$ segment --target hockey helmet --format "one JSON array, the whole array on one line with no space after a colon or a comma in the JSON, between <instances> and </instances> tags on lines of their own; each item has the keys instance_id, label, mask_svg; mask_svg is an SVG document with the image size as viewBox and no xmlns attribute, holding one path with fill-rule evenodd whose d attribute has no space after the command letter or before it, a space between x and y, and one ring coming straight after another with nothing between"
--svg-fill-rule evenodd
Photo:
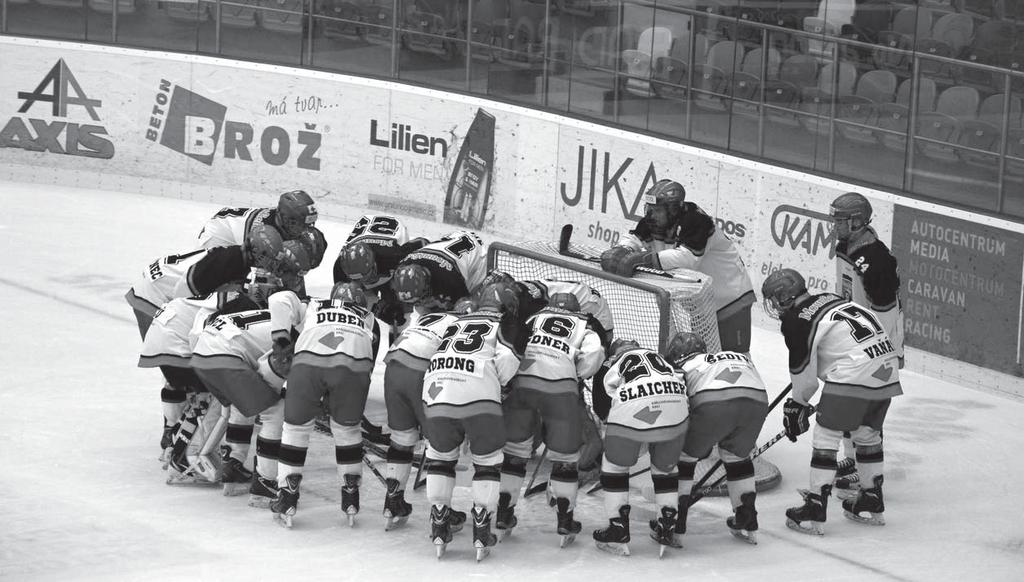
<instances>
[{"instance_id":1,"label":"hockey helmet","mask_svg":"<svg viewBox=\"0 0 1024 582\"><path fill-rule=\"evenodd\" d=\"M481 287L484 287L490 284L497 283L511 283L515 282L514 277L505 271L497 269L491 269L486 275L481 283Z\"/></svg>"},{"instance_id":2,"label":"hockey helmet","mask_svg":"<svg viewBox=\"0 0 1024 582\"><path fill-rule=\"evenodd\" d=\"M628 338L615 338L611 343L609 349L609 357L613 358L627 351L641 348L640 344L636 340Z\"/></svg>"},{"instance_id":3,"label":"hockey helmet","mask_svg":"<svg viewBox=\"0 0 1024 582\"><path fill-rule=\"evenodd\" d=\"M579 312L581 309L578 298L574 294L568 293L555 293L550 296L549 302L549 306L572 312Z\"/></svg>"},{"instance_id":4,"label":"hockey helmet","mask_svg":"<svg viewBox=\"0 0 1024 582\"><path fill-rule=\"evenodd\" d=\"M869 225L872 215L872 206L865 196L855 192L848 192L837 197L830 205L830 215L833 221L836 235L839 240L846 240Z\"/></svg>"},{"instance_id":5,"label":"hockey helmet","mask_svg":"<svg viewBox=\"0 0 1024 582\"><path fill-rule=\"evenodd\" d=\"M285 193L280 196L277 208L277 225L286 239L293 239L299 236L305 229L314 225L318 216L314 201L309 194L302 190L294 190Z\"/></svg>"},{"instance_id":6,"label":"hockey helmet","mask_svg":"<svg viewBox=\"0 0 1024 582\"><path fill-rule=\"evenodd\" d=\"M373 283L378 277L375 253L367 243L355 242L346 245L342 250L340 257L340 265L345 274L354 281Z\"/></svg>"},{"instance_id":7,"label":"hockey helmet","mask_svg":"<svg viewBox=\"0 0 1024 582\"><path fill-rule=\"evenodd\" d=\"M519 298L514 286L508 283L493 283L481 289L477 303L477 309L483 311L489 311L517 315L519 308Z\"/></svg>"},{"instance_id":8,"label":"hockey helmet","mask_svg":"<svg viewBox=\"0 0 1024 582\"><path fill-rule=\"evenodd\" d=\"M678 215L681 210L686 194L685 188L676 181L664 179L658 181L648 189L643 198L645 206L645 214L649 216L657 210L664 210L666 221ZM653 214L657 218L659 214Z\"/></svg>"},{"instance_id":9,"label":"hockey helmet","mask_svg":"<svg viewBox=\"0 0 1024 582\"><path fill-rule=\"evenodd\" d=\"M762 286L763 303L765 310L770 316L778 318L780 314L793 306L797 298L806 293L807 289L803 276L795 270L787 268L783 268L768 275Z\"/></svg>"},{"instance_id":10,"label":"hockey helmet","mask_svg":"<svg viewBox=\"0 0 1024 582\"><path fill-rule=\"evenodd\" d=\"M311 266L311 270L316 268L321 264L328 245L323 232L314 226L304 230L297 240L305 246L312 262Z\"/></svg>"},{"instance_id":11,"label":"hockey helmet","mask_svg":"<svg viewBox=\"0 0 1024 582\"><path fill-rule=\"evenodd\" d=\"M271 270L276 269L283 247L283 241L279 232L272 227L261 225L253 228L246 239L245 248L249 264L255 267Z\"/></svg>"},{"instance_id":12,"label":"hockey helmet","mask_svg":"<svg viewBox=\"0 0 1024 582\"><path fill-rule=\"evenodd\" d=\"M268 299L270 295L286 288L280 277L269 271L261 268L255 268L250 271L248 278L243 286L243 292L257 305L261 308L265 308L268 303Z\"/></svg>"},{"instance_id":13,"label":"hockey helmet","mask_svg":"<svg viewBox=\"0 0 1024 582\"><path fill-rule=\"evenodd\" d=\"M455 303L452 312L459 315L464 315L476 310L477 308L476 301L472 298L467 296L459 299Z\"/></svg>"},{"instance_id":14,"label":"hockey helmet","mask_svg":"<svg viewBox=\"0 0 1024 582\"><path fill-rule=\"evenodd\" d=\"M331 299L350 303L354 303L363 307L366 307L368 303L364 289L361 284L352 282L339 282L334 285L331 292Z\"/></svg>"},{"instance_id":15,"label":"hockey helmet","mask_svg":"<svg viewBox=\"0 0 1024 582\"><path fill-rule=\"evenodd\" d=\"M391 287L399 300L404 303L415 303L427 298L431 293L430 271L425 267L414 262L397 266L391 281Z\"/></svg>"},{"instance_id":16,"label":"hockey helmet","mask_svg":"<svg viewBox=\"0 0 1024 582\"><path fill-rule=\"evenodd\" d=\"M669 361L674 363L683 358L695 353L707 353L707 347L703 337L690 332L681 332L672 337L665 349L663 354Z\"/></svg>"}]
</instances>

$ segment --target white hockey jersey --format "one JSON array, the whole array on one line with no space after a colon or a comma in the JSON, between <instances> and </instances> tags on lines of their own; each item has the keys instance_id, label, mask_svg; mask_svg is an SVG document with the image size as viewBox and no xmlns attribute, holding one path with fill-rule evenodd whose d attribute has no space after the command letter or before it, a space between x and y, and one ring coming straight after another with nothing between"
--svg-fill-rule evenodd
<instances>
[{"instance_id":1,"label":"white hockey jersey","mask_svg":"<svg viewBox=\"0 0 1024 582\"><path fill-rule=\"evenodd\" d=\"M597 333L588 327L586 316L548 306L526 321L530 334L518 372L514 380L514 389L529 389L551 394L571 393L575 394L579 392L578 380L592 377L604 360L605 353Z\"/></svg>"},{"instance_id":2,"label":"white hockey jersey","mask_svg":"<svg viewBox=\"0 0 1024 582\"><path fill-rule=\"evenodd\" d=\"M476 312L459 317L446 331L436 353L431 357L424 379L422 398L426 416L432 417L465 418L482 414L501 414L502 389L514 376L520 364L520 357L504 337L500 314L487 312Z\"/></svg>"},{"instance_id":3,"label":"white hockey jersey","mask_svg":"<svg viewBox=\"0 0 1024 582\"><path fill-rule=\"evenodd\" d=\"M254 226L265 224L270 220L275 209L271 208L250 208L224 207L208 220L199 233L198 240L201 248L210 248L221 246L244 245L248 234Z\"/></svg>"},{"instance_id":4,"label":"white hockey jersey","mask_svg":"<svg viewBox=\"0 0 1024 582\"><path fill-rule=\"evenodd\" d=\"M178 285L186 276L190 268L208 254L208 249L200 249L188 253L165 256L153 261L143 273L139 281L135 283L126 296L127 301L135 310L143 312L152 312L177 296Z\"/></svg>"},{"instance_id":5,"label":"white hockey jersey","mask_svg":"<svg viewBox=\"0 0 1024 582\"><path fill-rule=\"evenodd\" d=\"M824 382L823 392L866 400L880 400L903 394L899 379L898 356L895 347L879 321L871 311L864 307L831 294L820 294L807 297L782 314L781 327L789 352L790 373L793 384L793 399L806 405L818 389L819 378Z\"/></svg>"},{"instance_id":6,"label":"white hockey jersey","mask_svg":"<svg viewBox=\"0 0 1024 582\"><path fill-rule=\"evenodd\" d=\"M270 295L269 304L274 335L283 332L291 334L292 328L299 332L295 345L292 365L305 365L328 368L343 367L357 373L369 373L374 366L373 339L374 316L366 309L358 304L328 299L314 299L304 304L293 291L285 291Z\"/></svg>"},{"instance_id":7,"label":"white hockey jersey","mask_svg":"<svg viewBox=\"0 0 1024 582\"><path fill-rule=\"evenodd\" d=\"M393 241L396 246L404 245L409 239L407 227L397 218L387 215L371 215L363 215L356 223L346 241L345 245L356 242L375 243L383 241Z\"/></svg>"},{"instance_id":8,"label":"white hockey jersey","mask_svg":"<svg viewBox=\"0 0 1024 582\"><path fill-rule=\"evenodd\" d=\"M141 368L154 368L164 365L179 367L187 367L192 354L192 340L191 335L197 320L203 321L219 307L219 295L211 295L204 298L175 298L168 302L158 311L144 340L138 364Z\"/></svg>"},{"instance_id":9,"label":"white hockey jersey","mask_svg":"<svg viewBox=\"0 0 1024 582\"><path fill-rule=\"evenodd\" d=\"M622 353L609 364L609 369L604 379L604 389L612 401L607 420L607 434L614 434L642 442L659 442L676 437L685 427L689 414L686 385L664 358L656 352L645 348L638 348Z\"/></svg>"},{"instance_id":10,"label":"white hockey jersey","mask_svg":"<svg viewBox=\"0 0 1024 582\"><path fill-rule=\"evenodd\" d=\"M481 284L486 274L486 254L483 242L476 233L469 231L458 231L445 236L441 240L428 244L406 256L400 264L420 264L431 273L431 287L435 298L443 304L453 305L455 301L474 292Z\"/></svg>"},{"instance_id":11,"label":"white hockey jersey","mask_svg":"<svg viewBox=\"0 0 1024 582\"><path fill-rule=\"evenodd\" d=\"M409 369L426 372L431 357L435 354L445 332L459 318L455 315L448 312L422 314L414 323L403 330L389 350L384 360L385 364L398 363Z\"/></svg>"},{"instance_id":12,"label":"white hockey jersey","mask_svg":"<svg viewBox=\"0 0 1024 582\"><path fill-rule=\"evenodd\" d=\"M568 293L574 295L579 303L581 311L592 315L604 328L607 332L612 333L614 326L613 316L606 300L595 290L585 283L574 281L567 281L548 279L541 280L530 280L520 282L528 288L536 287L543 298L547 301L553 295L559 293Z\"/></svg>"},{"instance_id":13,"label":"white hockey jersey","mask_svg":"<svg viewBox=\"0 0 1024 582\"><path fill-rule=\"evenodd\" d=\"M246 311L219 316L203 328L197 339L190 362L191 366L195 368L217 369L247 366L255 370L261 356L272 349L271 330L271 314L268 309Z\"/></svg>"},{"instance_id":14,"label":"white hockey jersey","mask_svg":"<svg viewBox=\"0 0 1024 582\"><path fill-rule=\"evenodd\" d=\"M748 399L768 403L767 393L763 380L749 357L741 352L724 351L716 353L702 353L692 354L681 363L686 385L690 410L695 410L704 403Z\"/></svg>"}]
</instances>

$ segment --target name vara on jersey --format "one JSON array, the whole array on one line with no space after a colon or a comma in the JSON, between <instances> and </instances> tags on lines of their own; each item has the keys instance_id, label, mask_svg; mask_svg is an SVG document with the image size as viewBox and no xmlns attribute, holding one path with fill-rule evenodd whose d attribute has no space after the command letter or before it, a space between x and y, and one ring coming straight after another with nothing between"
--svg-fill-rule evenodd
<instances>
[{"instance_id":1,"label":"name vara on jersey","mask_svg":"<svg viewBox=\"0 0 1024 582\"><path fill-rule=\"evenodd\" d=\"M33 91L18 91L17 98L23 101L16 114L7 120L0 132L0 147L23 149L27 151L107 159L114 157L115 148L105 127L99 124L101 120L97 110L102 106L102 101L88 96L64 60L59 59ZM41 109L33 107L38 103L51 103L49 115L41 115ZM69 106L78 107L85 111L69 115ZM87 122L81 113L87 113L89 118Z\"/></svg>"},{"instance_id":2,"label":"name vara on jersey","mask_svg":"<svg viewBox=\"0 0 1024 582\"><path fill-rule=\"evenodd\" d=\"M223 158L252 162L254 153L271 166L281 166L290 163L300 169L320 171L321 160L318 155L322 142L322 134L316 131L316 123L304 123L304 129L293 133L282 127L274 125L265 126L258 134L253 124L226 119L228 107L161 78L145 132L145 138L211 167L219 149Z\"/></svg>"}]
</instances>

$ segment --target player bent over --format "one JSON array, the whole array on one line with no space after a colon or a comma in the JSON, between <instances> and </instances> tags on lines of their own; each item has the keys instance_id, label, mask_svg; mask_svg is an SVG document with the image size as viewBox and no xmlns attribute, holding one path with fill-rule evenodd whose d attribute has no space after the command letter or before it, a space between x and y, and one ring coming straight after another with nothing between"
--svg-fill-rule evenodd
<instances>
[{"instance_id":1,"label":"player bent over","mask_svg":"<svg viewBox=\"0 0 1024 582\"><path fill-rule=\"evenodd\" d=\"M479 562L498 540L490 530L492 515L497 506L500 475L505 439L501 405L503 388L515 374L520 364L522 334L516 322L517 301L515 293L509 285L497 284L486 287L480 294L477 311L461 316L448 327L435 355L431 359L423 381L422 397L426 421L428 474L427 479L427 498L432 503L430 536L440 558L451 539L451 503L455 480L455 469L462 443L468 439L474 465L472 491L473 536Z\"/></svg>"},{"instance_id":2,"label":"player bent over","mask_svg":"<svg viewBox=\"0 0 1024 582\"><path fill-rule=\"evenodd\" d=\"M573 519L578 486L580 450L582 445L584 412L580 391L580 381L592 377L606 356L599 336L588 324L588 317L582 313L576 295L558 292L550 297L550 304L528 320L529 337L520 369L512 381L512 388L503 405L506 438L496 521L496 528L506 536L516 524L514 510L526 473L526 465L533 448L537 419L544 424L544 440L552 465L550 482L557 512L557 531L562 537L562 547L571 542L581 529L581 524Z\"/></svg>"},{"instance_id":3,"label":"player bent over","mask_svg":"<svg viewBox=\"0 0 1024 582\"><path fill-rule=\"evenodd\" d=\"M275 208L249 208L227 207L221 209L205 223L198 236L200 247L206 249L222 246L242 245L246 243L254 231L261 227L268 227L277 231L283 240L295 240L306 230L314 227L318 215L314 200L309 194L301 189L282 193Z\"/></svg>"},{"instance_id":4,"label":"player bent over","mask_svg":"<svg viewBox=\"0 0 1024 582\"><path fill-rule=\"evenodd\" d=\"M809 295L803 276L793 269L782 269L766 277L762 287L766 310L781 319L781 329L788 347L792 395L784 404L784 424L787 435L793 441L809 428L810 399L817 392L819 378L824 383L817 411L817 423L814 429L809 491L802 491L804 505L786 510L788 527L804 533L823 534L828 500L836 475L838 446L844 431L851 432L864 485L856 498L843 501L844 514L855 521L884 525L882 426L892 398L901 394L898 354L879 320L865 307L831 294Z\"/></svg>"},{"instance_id":5,"label":"player bent over","mask_svg":"<svg viewBox=\"0 0 1024 582\"><path fill-rule=\"evenodd\" d=\"M754 468L750 455L768 412L768 400L764 383L749 357L742 353L727 351L708 353L705 341L698 335L684 331L671 339L668 348L668 357L676 369L683 372L687 389L690 415L689 426L679 464L680 496L675 533L685 534L688 510L695 469L698 462L709 455L717 444L725 469L730 499L734 514L727 519L727 525L732 533L747 542L756 544L757 519Z\"/></svg>"},{"instance_id":6,"label":"player bent over","mask_svg":"<svg viewBox=\"0 0 1024 582\"><path fill-rule=\"evenodd\" d=\"M405 499L404 494L411 471L414 449L425 423L422 396L423 379L431 358L436 351L447 328L457 320L458 305L455 312L436 312L423 314L400 334L385 357L384 396L390 433L390 444L386 456L387 465L385 470L387 491L384 504L385 531L405 524L413 508ZM461 529L466 513L452 510L453 530ZM467 301L462 315L474 307Z\"/></svg>"},{"instance_id":7,"label":"player bent over","mask_svg":"<svg viewBox=\"0 0 1024 582\"><path fill-rule=\"evenodd\" d=\"M599 549L621 555L629 555L629 468L637 463L642 445L646 443L650 454L652 480L660 516L651 537L661 545L660 554L669 546L678 546L674 533L677 518L678 486L677 462L683 447L688 421L686 386L667 361L658 352L640 347L636 340L618 339L613 342L612 353L603 382L603 391L594 389L594 408L599 417L605 413L604 406L608 407L601 480L604 491L604 503L609 522L608 527L594 531L593 536Z\"/></svg>"},{"instance_id":8,"label":"player bent over","mask_svg":"<svg viewBox=\"0 0 1024 582\"><path fill-rule=\"evenodd\" d=\"M301 475L315 418L321 409L321 400L327 395L338 475L341 482L341 508L351 527L360 508L359 489L361 484L363 449L360 423L367 399L375 352L374 317L368 310L363 288L358 283L338 283L333 288L329 299L302 302L294 292L276 293L270 300L276 348L280 352L294 352L288 378L288 387L284 401L284 429L282 439L279 479L280 494L271 506L275 520L290 528L298 500ZM293 330L299 334L291 346Z\"/></svg>"}]
</instances>

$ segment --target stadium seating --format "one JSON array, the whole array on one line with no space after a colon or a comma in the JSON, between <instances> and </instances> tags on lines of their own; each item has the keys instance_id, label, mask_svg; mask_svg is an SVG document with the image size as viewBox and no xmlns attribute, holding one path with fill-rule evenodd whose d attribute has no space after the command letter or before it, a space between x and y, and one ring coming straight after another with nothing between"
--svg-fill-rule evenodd
<instances>
[{"instance_id":1,"label":"stadium seating","mask_svg":"<svg viewBox=\"0 0 1024 582\"><path fill-rule=\"evenodd\" d=\"M781 64L779 79L766 81L765 96L765 101L769 106L766 111L766 117L774 122L786 125L799 126L797 111L803 94L806 89L811 89L817 86L819 64L817 59L809 55L797 54L788 58Z\"/></svg>"},{"instance_id":2,"label":"stadium seating","mask_svg":"<svg viewBox=\"0 0 1024 582\"><path fill-rule=\"evenodd\" d=\"M257 26L257 6L260 0L231 0L231 4L226 1L220 4L220 17L222 26L233 28L253 28Z\"/></svg>"},{"instance_id":3,"label":"stadium seating","mask_svg":"<svg viewBox=\"0 0 1024 582\"><path fill-rule=\"evenodd\" d=\"M850 62L840 61L837 66L833 63L826 64L821 70L818 77L818 84L816 88L804 91L800 108L805 114L798 117L800 123L806 130L821 135L826 135L830 132L833 102L838 102L847 96L852 95L857 77L855 68Z\"/></svg>"},{"instance_id":4,"label":"stadium seating","mask_svg":"<svg viewBox=\"0 0 1024 582\"><path fill-rule=\"evenodd\" d=\"M625 83L625 91L636 96L648 97L653 94L650 82L652 71L652 66L655 59L668 56L673 42L672 31L665 27L651 27L641 32L635 49L627 49L622 52L622 62L628 76Z\"/></svg>"},{"instance_id":5,"label":"stadium seating","mask_svg":"<svg viewBox=\"0 0 1024 582\"><path fill-rule=\"evenodd\" d=\"M306 23L303 13L305 0L259 0L258 4L262 7L259 11L259 20L263 28L271 31L294 34L302 34Z\"/></svg>"},{"instance_id":6,"label":"stadium seating","mask_svg":"<svg viewBox=\"0 0 1024 582\"><path fill-rule=\"evenodd\" d=\"M742 115L757 117L761 108L759 106L762 81L762 66L766 71L765 80L778 80L781 63L781 55L775 48L768 49L767 54L759 47L747 53L741 66L741 70L734 72L730 81L730 88L729 92L733 98L733 112Z\"/></svg>"},{"instance_id":7,"label":"stadium seating","mask_svg":"<svg viewBox=\"0 0 1024 582\"><path fill-rule=\"evenodd\" d=\"M880 105L893 102L897 87L897 78L891 71L873 70L862 75L858 80L854 94L843 97L837 105L836 126L840 135L853 142L869 145L877 144L876 131L872 128L877 127Z\"/></svg>"},{"instance_id":8,"label":"stadium seating","mask_svg":"<svg viewBox=\"0 0 1024 582\"><path fill-rule=\"evenodd\" d=\"M88 4L91 9L102 13L109 14L113 12L115 0L88 0ZM117 4L117 10L119 14L129 14L136 12L136 4L135 0L116 0Z\"/></svg>"},{"instance_id":9,"label":"stadium seating","mask_svg":"<svg viewBox=\"0 0 1024 582\"><path fill-rule=\"evenodd\" d=\"M360 26L363 14L361 7L352 0L319 0L314 4L313 11L314 15L319 17L316 21L318 30L327 38L360 38L365 32L365 27Z\"/></svg>"},{"instance_id":10,"label":"stadium seating","mask_svg":"<svg viewBox=\"0 0 1024 582\"><path fill-rule=\"evenodd\" d=\"M923 112L918 115L915 136L926 140L916 140L917 149L926 156L941 162L954 162L959 160L954 144L958 142L963 121L974 120L977 114L980 98L978 91L972 87L954 86L943 91L940 95L934 112Z\"/></svg>"},{"instance_id":11,"label":"stadium seating","mask_svg":"<svg viewBox=\"0 0 1024 582\"><path fill-rule=\"evenodd\" d=\"M193 24L206 21L210 18L209 9L209 2L201 1L194 3L165 2L163 6L167 16L173 20Z\"/></svg>"},{"instance_id":12,"label":"stadium seating","mask_svg":"<svg viewBox=\"0 0 1024 582\"><path fill-rule=\"evenodd\" d=\"M898 88L895 102L877 105L878 114L876 123L879 129L876 133L877 140L886 147L896 152L904 153L906 146L906 137L909 126L911 96L913 89L913 82L910 78L902 82ZM919 112L933 112L936 92L936 83L930 79L922 78L917 88L918 96L917 103Z\"/></svg>"}]
</instances>

